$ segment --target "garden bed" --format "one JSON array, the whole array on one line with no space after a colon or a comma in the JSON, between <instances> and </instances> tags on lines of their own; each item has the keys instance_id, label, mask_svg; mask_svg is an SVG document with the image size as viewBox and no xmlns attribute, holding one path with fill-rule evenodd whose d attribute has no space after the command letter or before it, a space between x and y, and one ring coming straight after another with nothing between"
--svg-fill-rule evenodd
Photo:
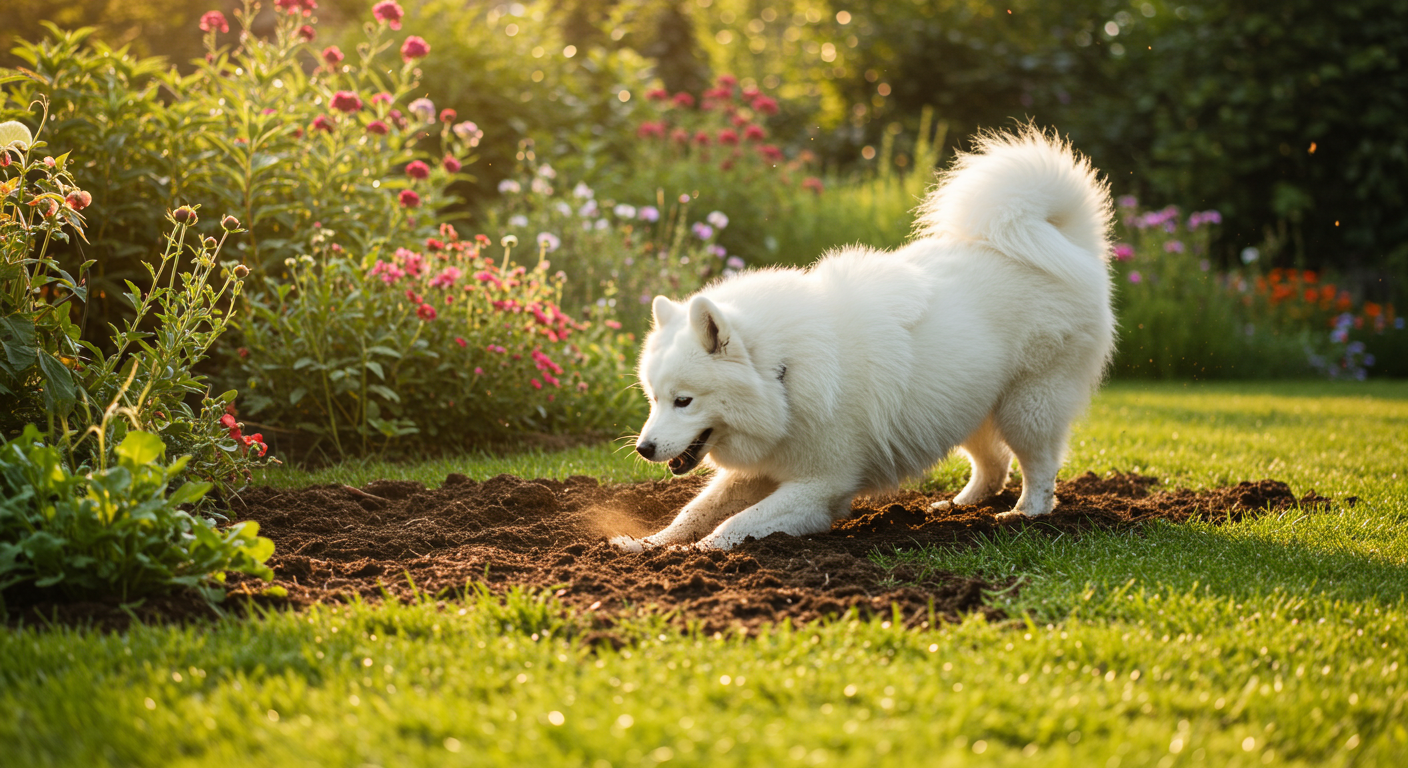
<instances>
[{"instance_id":1,"label":"garden bed","mask_svg":"<svg viewBox=\"0 0 1408 768\"><path fill-rule=\"evenodd\" d=\"M1078 535L1093 529L1130 530L1154 520L1227 522L1283 508L1327 502L1312 492L1299 500L1284 483L1269 479L1206 491L1155 491L1158 479L1133 474L1087 475L1057 485L1061 503L1048 518L998 521L995 515L1014 506L1019 490L1015 485L986 504L934 513L927 508L938 496L910 492L855 501L852 515L825 534L797 538L779 534L745 544L730 552L677 550L624 554L607 545L607 536L657 531L700 490L706 478L602 486L591 477L531 481L504 474L480 483L453 473L438 490L407 481L378 481L359 489L334 484L294 490L260 487L246 490L231 505L237 518L255 520L278 547L269 562L288 598L257 597L257 603L296 607L361 598L373 600L462 592L473 582L498 592L514 586L549 591L565 605L591 615L591 625L607 633L620 616L649 611L665 613L674 623L711 632L757 628L786 619L796 623L847 613L895 618L909 625L955 620L973 611L1001 619L990 595L1021 585L875 565L872 552L936 545L965 545L1000 528L1019 528L1041 536ZM101 603L31 605L26 614L69 622L122 627L131 614ZM144 619L185 619L213 615L203 601L190 597L148 601L133 611ZM235 576L234 594L263 592L264 582Z\"/></svg>"}]
</instances>

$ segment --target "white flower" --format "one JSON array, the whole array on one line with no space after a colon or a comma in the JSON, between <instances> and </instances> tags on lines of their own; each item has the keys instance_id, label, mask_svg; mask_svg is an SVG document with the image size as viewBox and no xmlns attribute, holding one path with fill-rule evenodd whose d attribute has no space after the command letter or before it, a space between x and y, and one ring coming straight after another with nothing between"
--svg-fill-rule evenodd
<instances>
[{"instance_id":1,"label":"white flower","mask_svg":"<svg viewBox=\"0 0 1408 768\"><path fill-rule=\"evenodd\" d=\"M501 240L501 246L508 248L515 247L518 243L518 239L515 235L507 234Z\"/></svg>"},{"instance_id":2,"label":"white flower","mask_svg":"<svg viewBox=\"0 0 1408 768\"><path fill-rule=\"evenodd\" d=\"M33 135L26 125L17 121L7 121L0 124L0 147L6 147L18 145L20 149L27 149L33 144Z\"/></svg>"},{"instance_id":3,"label":"white flower","mask_svg":"<svg viewBox=\"0 0 1408 768\"><path fill-rule=\"evenodd\" d=\"M564 201L558 201L554 206L556 211L565 216L571 216L573 212L571 206Z\"/></svg>"},{"instance_id":4,"label":"white flower","mask_svg":"<svg viewBox=\"0 0 1408 768\"><path fill-rule=\"evenodd\" d=\"M408 106L408 110L419 117L421 121L426 123L434 121L436 114L436 109L434 104L430 99L422 97L412 101Z\"/></svg>"},{"instance_id":5,"label":"white flower","mask_svg":"<svg viewBox=\"0 0 1408 768\"><path fill-rule=\"evenodd\" d=\"M590 199L594 197L594 191L587 185L583 182L579 182L573 189L573 195L580 198Z\"/></svg>"},{"instance_id":6,"label":"white flower","mask_svg":"<svg viewBox=\"0 0 1408 768\"><path fill-rule=\"evenodd\" d=\"M713 211L706 217L706 221L717 229L723 229L727 227L729 222L727 215L720 211Z\"/></svg>"},{"instance_id":7,"label":"white flower","mask_svg":"<svg viewBox=\"0 0 1408 768\"><path fill-rule=\"evenodd\" d=\"M516 194L521 192L521 185L517 181L510 179L503 179L498 185L498 191L501 193L507 193Z\"/></svg>"},{"instance_id":8,"label":"white flower","mask_svg":"<svg viewBox=\"0 0 1408 768\"><path fill-rule=\"evenodd\" d=\"M550 184L545 180L541 178L535 178L531 183L531 188L534 193L546 196L552 194L553 190Z\"/></svg>"},{"instance_id":9,"label":"white flower","mask_svg":"<svg viewBox=\"0 0 1408 768\"><path fill-rule=\"evenodd\" d=\"M539 247L544 249L549 253L555 251L561 244L560 239L552 233L546 232L538 233L537 240Z\"/></svg>"},{"instance_id":10,"label":"white flower","mask_svg":"<svg viewBox=\"0 0 1408 768\"><path fill-rule=\"evenodd\" d=\"M637 210L635 207L627 204L618 204L613 209L614 214L620 218L629 219L636 217Z\"/></svg>"},{"instance_id":11,"label":"white flower","mask_svg":"<svg viewBox=\"0 0 1408 768\"><path fill-rule=\"evenodd\" d=\"M528 219L525 215L519 214L520 215L515 215L509 218L508 223L511 227L526 227L528 223Z\"/></svg>"},{"instance_id":12,"label":"white flower","mask_svg":"<svg viewBox=\"0 0 1408 768\"><path fill-rule=\"evenodd\" d=\"M606 230L610 225L605 218L596 220L594 226L596 230Z\"/></svg>"},{"instance_id":13,"label":"white flower","mask_svg":"<svg viewBox=\"0 0 1408 768\"><path fill-rule=\"evenodd\" d=\"M598 212L598 207L595 200L587 200L589 201L578 210L579 215L585 218L594 217Z\"/></svg>"},{"instance_id":14,"label":"white flower","mask_svg":"<svg viewBox=\"0 0 1408 768\"><path fill-rule=\"evenodd\" d=\"M1247 247L1241 251L1240 257L1242 262L1248 265L1256 261L1259 257L1259 250L1254 247Z\"/></svg>"},{"instance_id":15,"label":"white flower","mask_svg":"<svg viewBox=\"0 0 1408 768\"><path fill-rule=\"evenodd\" d=\"M549 179L555 179L557 175L556 171L549 164L544 164L538 168L537 172L539 176Z\"/></svg>"}]
</instances>

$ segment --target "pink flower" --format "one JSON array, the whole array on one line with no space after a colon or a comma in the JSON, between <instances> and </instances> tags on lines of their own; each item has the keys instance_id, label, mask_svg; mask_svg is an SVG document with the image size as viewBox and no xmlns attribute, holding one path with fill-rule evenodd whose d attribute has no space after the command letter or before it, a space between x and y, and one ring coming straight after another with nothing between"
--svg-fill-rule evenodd
<instances>
[{"instance_id":1,"label":"pink flower","mask_svg":"<svg viewBox=\"0 0 1408 768\"><path fill-rule=\"evenodd\" d=\"M1133 258L1135 252L1133 246L1125 243L1118 243L1113 248L1113 255L1119 261L1128 261Z\"/></svg>"},{"instance_id":2,"label":"pink flower","mask_svg":"<svg viewBox=\"0 0 1408 768\"><path fill-rule=\"evenodd\" d=\"M462 167L461 162L456 158L450 155L446 155L442 162L443 167L450 173L455 173L460 171Z\"/></svg>"},{"instance_id":3,"label":"pink flower","mask_svg":"<svg viewBox=\"0 0 1408 768\"><path fill-rule=\"evenodd\" d=\"M731 88L736 85L737 85L738 81L736 77L730 74L723 74L718 76L717 83L722 87L727 88Z\"/></svg>"},{"instance_id":4,"label":"pink flower","mask_svg":"<svg viewBox=\"0 0 1408 768\"><path fill-rule=\"evenodd\" d=\"M449 108L445 108L440 111L439 117L440 121L446 123L453 123L457 116L456 110Z\"/></svg>"},{"instance_id":5,"label":"pink flower","mask_svg":"<svg viewBox=\"0 0 1408 768\"><path fill-rule=\"evenodd\" d=\"M350 91L338 91L332 97L330 101L331 108L348 113L359 111L363 108L363 103L359 96Z\"/></svg>"},{"instance_id":6,"label":"pink flower","mask_svg":"<svg viewBox=\"0 0 1408 768\"><path fill-rule=\"evenodd\" d=\"M482 367L476 367L474 370L475 375L483 375L484 371L483 371Z\"/></svg>"},{"instance_id":7,"label":"pink flower","mask_svg":"<svg viewBox=\"0 0 1408 768\"><path fill-rule=\"evenodd\" d=\"M401 206L407 208L416 208L420 206L421 202L420 196L413 190L407 189L400 192L398 199Z\"/></svg>"},{"instance_id":8,"label":"pink flower","mask_svg":"<svg viewBox=\"0 0 1408 768\"><path fill-rule=\"evenodd\" d=\"M199 22L199 28L205 32L218 31L222 33L229 33L229 27L226 19L222 12L215 10L211 10L202 15Z\"/></svg>"},{"instance_id":9,"label":"pink flower","mask_svg":"<svg viewBox=\"0 0 1408 768\"><path fill-rule=\"evenodd\" d=\"M371 102L374 104L382 104L380 103L391 104L395 98L390 93L380 92L371 97Z\"/></svg>"},{"instance_id":10,"label":"pink flower","mask_svg":"<svg viewBox=\"0 0 1408 768\"><path fill-rule=\"evenodd\" d=\"M422 180L428 178L430 170L427 164L419 160L409 162L405 169L406 173L411 177L418 180Z\"/></svg>"},{"instance_id":11,"label":"pink flower","mask_svg":"<svg viewBox=\"0 0 1408 768\"><path fill-rule=\"evenodd\" d=\"M454 341L462 348L467 348L467 342L461 337L455 337Z\"/></svg>"},{"instance_id":12,"label":"pink flower","mask_svg":"<svg viewBox=\"0 0 1408 768\"><path fill-rule=\"evenodd\" d=\"M392 30L398 30L402 27L400 22L404 14L403 9L393 0L384 0L375 4L372 10L375 19L388 24Z\"/></svg>"},{"instance_id":13,"label":"pink flower","mask_svg":"<svg viewBox=\"0 0 1408 768\"><path fill-rule=\"evenodd\" d=\"M710 135L705 131L700 130L696 133L693 138L694 143L700 146L708 146L710 143Z\"/></svg>"},{"instance_id":14,"label":"pink flower","mask_svg":"<svg viewBox=\"0 0 1408 768\"><path fill-rule=\"evenodd\" d=\"M409 36L404 42L400 50L404 62L409 63L417 59L422 58L428 54L430 49L429 45L423 38L416 36Z\"/></svg>"},{"instance_id":15,"label":"pink flower","mask_svg":"<svg viewBox=\"0 0 1408 768\"><path fill-rule=\"evenodd\" d=\"M606 320L605 323L608 328L615 330L619 330L622 326L620 322L613 320Z\"/></svg>"},{"instance_id":16,"label":"pink flower","mask_svg":"<svg viewBox=\"0 0 1408 768\"><path fill-rule=\"evenodd\" d=\"M689 140L689 134L684 128L675 128L671 134L671 140L677 144L686 144Z\"/></svg>"},{"instance_id":17,"label":"pink flower","mask_svg":"<svg viewBox=\"0 0 1408 768\"><path fill-rule=\"evenodd\" d=\"M428 304L420 304L417 309L417 316L425 321L432 321L436 319L437 315L437 310L432 306Z\"/></svg>"},{"instance_id":18,"label":"pink flower","mask_svg":"<svg viewBox=\"0 0 1408 768\"><path fill-rule=\"evenodd\" d=\"M640 123L637 129L637 136L641 138L663 138L666 130L663 122L658 123L650 121Z\"/></svg>"},{"instance_id":19,"label":"pink flower","mask_svg":"<svg viewBox=\"0 0 1408 768\"><path fill-rule=\"evenodd\" d=\"M411 303L418 305L424 303L423 298L412 289L407 289L404 294Z\"/></svg>"},{"instance_id":20,"label":"pink flower","mask_svg":"<svg viewBox=\"0 0 1408 768\"><path fill-rule=\"evenodd\" d=\"M334 131L334 124L331 118L327 115L319 115L314 120L312 126L312 130L320 130L330 132Z\"/></svg>"},{"instance_id":21,"label":"pink flower","mask_svg":"<svg viewBox=\"0 0 1408 768\"><path fill-rule=\"evenodd\" d=\"M693 107L695 104L695 98L690 94L686 92L675 93L672 99L672 103L678 107Z\"/></svg>"},{"instance_id":22,"label":"pink flower","mask_svg":"<svg viewBox=\"0 0 1408 768\"><path fill-rule=\"evenodd\" d=\"M1134 284L1138 284L1142 282L1142 275L1137 271L1133 271L1129 273L1128 278L1129 282Z\"/></svg>"},{"instance_id":23,"label":"pink flower","mask_svg":"<svg viewBox=\"0 0 1408 768\"><path fill-rule=\"evenodd\" d=\"M718 141L721 145L734 146L739 143L739 135L732 129L723 129L718 136Z\"/></svg>"},{"instance_id":24,"label":"pink flower","mask_svg":"<svg viewBox=\"0 0 1408 768\"><path fill-rule=\"evenodd\" d=\"M783 158L783 153L777 146L768 144L764 145L759 148L760 153L768 160L774 162L780 162Z\"/></svg>"},{"instance_id":25,"label":"pink flower","mask_svg":"<svg viewBox=\"0 0 1408 768\"><path fill-rule=\"evenodd\" d=\"M1164 250L1169 253L1182 253L1185 249L1184 244L1178 240L1172 240L1164 243Z\"/></svg>"},{"instance_id":26,"label":"pink flower","mask_svg":"<svg viewBox=\"0 0 1408 768\"><path fill-rule=\"evenodd\" d=\"M747 140L754 141L760 141L766 137L766 133L764 129L757 125L748 125L745 130L744 135Z\"/></svg>"},{"instance_id":27,"label":"pink flower","mask_svg":"<svg viewBox=\"0 0 1408 768\"><path fill-rule=\"evenodd\" d=\"M310 25L304 25L300 26L296 33L299 38L305 41L312 41L316 36L316 30Z\"/></svg>"},{"instance_id":28,"label":"pink flower","mask_svg":"<svg viewBox=\"0 0 1408 768\"><path fill-rule=\"evenodd\" d=\"M440 288L444 288L452 286L462 275L461 270L453 266L448 266L439 274L430 280L431 287Z\"/></svg>"},{"instance_id":29,"label":"pink flower","mask_svg":"<svg viewBox=\"0 0 1408 768\"><path fill-rule=\"evenodd\" d=\"M778 106L776 101L769 97L760 95L752 101L752 105L753 109L760 113L770 115L777 114L778 110Z\"/></svg>"},{"instance_id":30,"label":"pink flower","mask_svg":"<svg viewBox=\"0 0 1408 768\"><path fill-rule=\"evenodd\" d=\"M819 196L823 191L823 183L818 177L812 176L807 176L801 183L801 187L804 189L809 189Z\"/></svg>"},{"instance_id":31,"label":"pink flower","mask_svg":"<svg viewBox=\"0 0 1408 768\"><path fill-rule=\"evenodd\" d=\"M370 271L370 275L379 277L387 285L391 285L406 274L405 271L395 264L389 262L377 261Z\"/></svg>"},{"instance_id":32,"label":"pink flower","mask_svg":"<svg viewBox=\"0 0 1408 768\"><path fill-rule=\"evenodd\" d=\"M276 0L276 6L281 9L285 10L288 14L292 15L301 13L304 17L310 16L312 11L317 8L317 4L316 0Z\"/></svg>"},{"instance_id":33,"label":"pink flower","mask_svg":"<svg viewBox=\"0 0 1408 768\"><path fill-rule=\"evenodd\" d=\"M541 390L543 385L541 381L536 378L530 379L530 383L536 390Z\"/></svg>"},{"instance_id":34,"label":"pink flower","mask_svg":"<svg viewBox=\"0 0 1408 768\"><path fill-rule=\"evenodd\" d=\"M367 125L367 132L377 135L386 135L389 131L389 126L381 120L374 120Z\"/></svg>"},{"instance_id":35,"label":"pink flower","mask_svg":"<svg viewBox=\"0 0 1408 768\"><path fill-rule=\"evenodd\" d=\"M329 46L323 50L321 56L328 66L333 67L345 59L344 55L337 46Z\"/></svg>"}]
</instances>

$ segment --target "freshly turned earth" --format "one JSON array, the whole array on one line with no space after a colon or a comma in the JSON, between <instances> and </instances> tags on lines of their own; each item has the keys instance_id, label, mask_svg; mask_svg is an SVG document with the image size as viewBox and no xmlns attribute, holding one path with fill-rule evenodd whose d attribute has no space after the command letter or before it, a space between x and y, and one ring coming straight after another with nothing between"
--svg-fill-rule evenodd
<instances>
[{"instance_id":1,"label":"freshly turned earth","mask_svg":"<svg viewBox=\"0 0 1408 768\"><path fill-rule=\"evenodd\" d=\"M756 629L785 619L797 623L854 612L862 616L896 617L907 625L954 620L973 611L1001 619L1002 612L988 602L991 593L1015 586L947 574L880 568L870 560L871 553L935 545L964 546L997 529L1026 529L1037 536L1079 535L1092 530L1131 530L1154 520L1223 522L1299 505L1318 505L1329 501L1312 493L1298 500L1284 483L1269 479L1206 491L1153 491L1158 479L1130 474L1087 475L1058 484L1059 507L1047 518L999 520L994 516L1014 506L1019 490L1014 486L985 504L935 512L928 505L953 494L925 495L910 491L854 501L853 515L824 534L800 537L776 534L729 551L661 550L626 555L607 544L609 535L643 535L662 528L703 486L705 477L603 486L591 477L530 481L505 474L480 482L452 473L441 488L430 490L415 482L377 481L361 489L326 484L292 491L259 486L232 499L232 518L257 521L277 548L269 562L288 599L257 598L261 604L303 606L360 596L375 602L388 593L405 600L442 593L461 594L474 582L499 592L514 586L549 590L565 605L588 614L592 626L607 631L619 617L642 612L663 613L681 627L695 626L706 632ZM66 623L90 621L102 626L122 626L125 616L107 605L31 605L29 611ZM202 602L190 597L153 600L135 610L142 618L181 619L211 614ZM265 583L232 575L235 595L262 592Z\"/></svg>"}]
</instances>

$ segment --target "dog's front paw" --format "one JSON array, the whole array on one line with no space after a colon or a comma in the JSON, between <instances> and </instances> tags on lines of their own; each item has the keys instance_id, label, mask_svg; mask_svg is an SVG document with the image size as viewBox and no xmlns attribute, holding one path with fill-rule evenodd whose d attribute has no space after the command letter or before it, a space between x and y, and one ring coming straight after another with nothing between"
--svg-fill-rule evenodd
<instances>
[{"instance_id":1,"label":"dog's front paw","mask_svg":"<svg viewBox=\"0 0 1408 768\"><path fill-rule=\"evenodd\" d=\"M930 510L941 511L945 511L953 509L955 505L953 501L949 500L939 500L930 505Z\"/></svg>"},{"instance_id":2,"label":"dog's front paw","mask_svg":"<svg viewBox=\"0 0 1408 768\"><path fill-rule=\"evenodd\" d=\"M649 545L646 540L626 535L621 535L609 539L609 544L621 551L629 553L639 553L644 551Z\"/></svg>"}]
</instances>

